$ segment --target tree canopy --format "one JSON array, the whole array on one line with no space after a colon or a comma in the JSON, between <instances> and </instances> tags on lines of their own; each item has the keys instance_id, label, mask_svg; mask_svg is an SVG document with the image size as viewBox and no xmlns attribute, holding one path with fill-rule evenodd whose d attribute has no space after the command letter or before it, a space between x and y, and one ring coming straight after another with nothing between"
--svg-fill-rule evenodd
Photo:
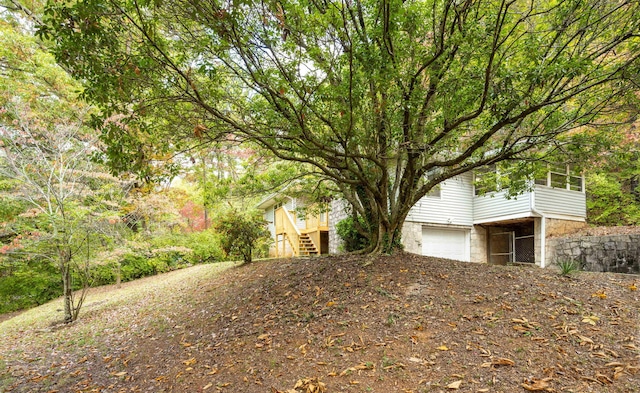
<instances>
[{"instance_id":1,"label":"tree canopy","mask_svg":"<svg viewBox=\"0 0 640 393\"><path fill-rule=\"evenodd\" d=\"M227 138L252 141L281 159L308 164L316 174L329 181L351 205L355 218L369 239L368 251L386 251L399 242L400 230L410 208L437 183L480 166L507 160L537 160L571 140L571 130L598 123L616 101L623 100L637 82L640 50L640 3L636 0L595 1L511 0L264 0L209 1L187 0L84 0L69 2L49 1L40 34L54 42L56 59L85 85L85 96L102 107L102 119L119 118L104 124L103 133L113 168L123 168L132 162L141 169L171 151Z\"/></svg>"}]
</instances>

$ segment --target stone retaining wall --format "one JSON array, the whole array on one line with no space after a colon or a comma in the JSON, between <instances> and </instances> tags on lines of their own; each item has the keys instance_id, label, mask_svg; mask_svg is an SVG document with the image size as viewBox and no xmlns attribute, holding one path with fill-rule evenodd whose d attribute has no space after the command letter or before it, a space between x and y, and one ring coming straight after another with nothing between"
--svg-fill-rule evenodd
<instances>
[{"instance_id":1,"label":"stone retaining wall","mask_svg":"<svg viewBox=\"0 0 640 393\"><path fill-rule=\"evenodd\" d=\"M565 261L579 261L582 270L590 271L640 274L640 234L625 235L594 236L570 238L556 238L547 240L548 249L551 253L550 260L556 264Z\"/></svg>"},{"instance_id":2,"label":"stone retaining wall","mask_svg":"<svg viewBox=\"0 0 640 393\"><path fill-rule=\"evenodd\" d=\"M341 252L342 248L342 240L336 231L336 224L343 219L347 217L347 205L345 201L341 199L335 199L330 202L329 219L329 254L335 254Z\"/></svg>"}]
</instances>

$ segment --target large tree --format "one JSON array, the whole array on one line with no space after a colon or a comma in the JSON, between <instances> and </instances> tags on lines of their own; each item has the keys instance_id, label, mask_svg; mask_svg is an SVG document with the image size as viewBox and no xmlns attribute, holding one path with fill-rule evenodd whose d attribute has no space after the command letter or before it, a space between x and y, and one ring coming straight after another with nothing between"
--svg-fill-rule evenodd
<instances>
[{"instance_id":1,"label":"large tree","mask_svg":"<svg viewBox=\"0 0 640 393\"><path fill-rule=\"evenodd\" d=\"M333 182L361 220L370 242L368 251L385 251L400 241L400 230L410 208L437 183L480 166L507 160L537 159L558 147L558 137L586 124L598 123L600 115L628 93L628 79L637 74L640 51L640 3L636 0L274 0L201 1L197 0L82 0L48 3L41 35L54 41L56 58L86 85L86 96L102 106L104 116L123 115L118 128L112 122L103 133L115 169L133 163L143 166L165 154L166 150L223 138L227 134L256 143L279 158L309 164L318 175Z\"/></svg>"}]
</instances>

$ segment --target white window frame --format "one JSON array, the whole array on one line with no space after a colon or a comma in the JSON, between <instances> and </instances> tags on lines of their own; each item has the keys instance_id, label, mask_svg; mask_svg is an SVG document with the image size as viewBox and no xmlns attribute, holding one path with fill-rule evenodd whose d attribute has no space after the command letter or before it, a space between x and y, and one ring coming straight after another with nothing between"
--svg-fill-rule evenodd
<instances>
[{"instance_id":1,"label":"white window frame","mask_svg":"<svg viewBox=\"0 0 640 393\"><path fill-rule=\"evenodd\" d=\"M583 173L578 174L575 172L570 164L559 164L561 165L550 166L545 179L535 179L535 184L552 188L561 189L578 192L585 192L585 181ZM558 181L554 180L554 176L563 177L564 181L561 182L562 186L558 186ZM577 185L571 181L579 180L579 185Z\"/></svg>"},{"instance_id":2,"label":"white window frame","mask_svg":"<svg viewBox=\"0 0 640 393\"><path fill-rule=\"evenodd\" d=\"M498 166L496 164L492 164L487 166L481 167L474 170L473 182L474 192L474 196L479 196L501 191L501 188L499 182L499 176L500 174ZM478 187L477 182L478 175L480 175L483 173L494 173L496 176L496 182L495 187ZM479 193L480 190L483 193Z\"/></svg>"}]
</instances>

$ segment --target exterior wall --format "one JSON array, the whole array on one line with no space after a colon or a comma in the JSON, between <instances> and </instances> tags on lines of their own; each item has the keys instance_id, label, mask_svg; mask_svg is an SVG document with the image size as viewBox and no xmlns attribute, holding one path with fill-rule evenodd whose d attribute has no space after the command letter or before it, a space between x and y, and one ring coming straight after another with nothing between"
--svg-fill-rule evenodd
<instances>
[{"instance_id":1,"label":"exterior wall","mask_svg":"<svg viewBox=\"0 0 640 393\"><path fill-rule=\"evenodd\" d=\"M579 261L582 270L605 272L610 272L640 274L640 234L630 235L595 236L573 238L561 238L549 239L548 243L550 251L549 255L552 262L556 264L566 261Z\"/></svg>"},{"instance_id":2,"label":"exterior wall","mask_svg":"<svg viewBox=\"0 0 640 393\"><path fill-rule=\"evenodd\" d=\"M552 251L548 241L549 237L573 232L586 226L585 222L586 210L585 193L537 185L534 192L525 193L511 199L505 199L505 192L499 192L481 196L474 196L473 176L470 172L453 178L441 183L440 197L425 196L412 207L402 229L403 243L407 252L422 254L422 227L426 225L470 229L470 248L471 262L489 263L489 228L478 225L474 225L527 217L534 217L534 231L535 263L540 266L544 254L546 266L551 262ZM330 205L329 219L328 248L329 253L337 253L341 251L341 240L337 234L335 224L347 216L345 208L347 204L342 200L333 200ZM281 202L291 213L304 206L303 201L286 197ZM264 216L273 238L275 237L274 210L271 206L265 210ZM303 214L296 214L296 225L302 229L305 225ZM539 214L547 215L543 224ZM542 236L546 236L547 242L543 241ZM546 244L543 253L542 244Z\"/></svg>"},{"instance_id":3,"label":"exterior wall","mask_svg":"<svg viewBox=\"0 0 640 393\"><path fill-rule=\"evenodd\" d=\"M347 213L346 209L347 203L343 200L332 200L330 204L329 217L329 229L328 233L329 241L329 254L335 254L341 252L342 241L338 235L336 231L336 224L343 219L347 217Z\"/></svg>"},{"instance_id":4,"label":"exterior wall","mask_svg":"<svg viewBox=\"0 0 640 393\"><path fill-rule=\"evenodd\" d=\"M582 229L587 227L588 225L585 221L548 218L546 220L546 237L560 236L569 234L574 233Z\"/></svg>"},{"instance_id":5,"label":"exterior wall","mask_svg":"<svg viewBox=\"0 0 640 393\"><path fill-rule=\"evenodd\" d=\"M417 254L422 254L422 225L421 223L405 221L402 230L402 242L404 246L405 251Z\"/></svg>"},{"instance_id":6,"label":"exterior wall","mask_svg":"<svg viewBox=\"0 0 640 393\"><path fill-rule=\"evenodd\" d=\"M579 220L569 220L563 219L545 218L545 230L546 234L545 249L545 266L550 266L557 262L556 257L556 243L554 237L557 237L574 233L588 226L586 222ZM538 254L536 257L536 263L538 260Z\"/></svg>"},{"instance_id":7,"label":"exterior wall","mask_svg":"<svg viewBox=\"0 0 640 393\"><path fill-rule=\"evenodd\" d=\"M546 215L559 215L586 218L586 194L582 192L537 185L535 187L535 208Z\"/></svg>"},{"instance_id":8,"label":"exterior wall","mask_svg":"<svg viewBox=\"0 0 640 393\"><path fill-rule=\"evenodd\" d=\"M505 191L501 191L479 196L473 196L473 222L479 224L508 218L527 217L532 215L531 208L531 193L525 193L507 200Z\"/></svg>"},{"instance_id":9,"label":"exterior wall","mask_svg":"<svg viewBox=\"0 0 640 393\"><path fill-rule=\"evenodd\" d=\"M471 262L480 263L488 263L487 251L487 229L478 225L474 225L471 231L471 237L470 241L471 253L470 251Z\"/></svg>"},{"instance_id":10,"label":"exterior wall","mask_svg":"<svg viewBox=\"0 0 640 393\"><path fill-rule=\"evenodd\" d=\"M268 222L267 226L270 233L272 239L275 239L275 224L274 220L275 216L274 206L269 206L264 212L263 219Z\"/></svg>"},{"instance_id":11,"label":"exterior wall","mask_svg":"<svg viewBox=\"0 0 640 393\"><path fill-rule=\"evenodd\" d=\"M542 245L547 243L543 241L543 237L542 222L543 218L537 216L534 220L534 245L535 261L535 265L542 266L541 262L543 257L542 252ZM548 264L545 260L545 266L548 266ZM548 236L548 233L545 235ZM546 219L547 221L550 219Z\"/></svg>"},{"instance_id":12,"label":"exterior wall","mask_svg":"<svg viewBox=\"0 0 640 393\"><path fill-rule=\"evenodd\" d=\"M467 173L445 181L441 185L441 192L440 198L426 196L420 199L411 209L407 217L407 221L413 222L434 224L471 226L473 214L473 178L471 173Z\"/></svg>"}]
</instances>

